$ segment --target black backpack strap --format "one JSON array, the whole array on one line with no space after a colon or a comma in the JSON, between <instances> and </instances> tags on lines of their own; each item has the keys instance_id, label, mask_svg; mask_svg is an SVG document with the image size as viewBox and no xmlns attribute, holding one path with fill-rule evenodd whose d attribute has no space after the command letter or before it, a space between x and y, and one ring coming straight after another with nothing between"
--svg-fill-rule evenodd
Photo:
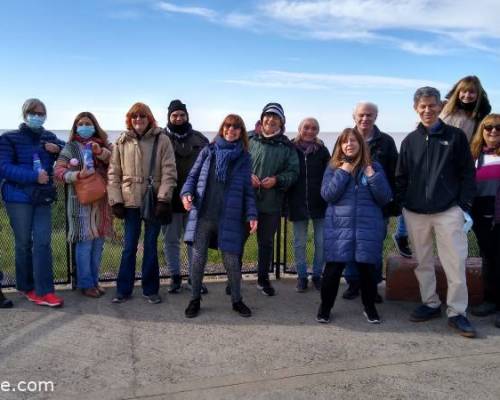
<instances>
[{"instance_id":1,"label":"black backpack strap","mask_svg":"<svg viewBox=\"0 0 500 400\"><path fill-rule=\"evenodd\" d=\"M161 135L157 134L155 138L152 150L152 155L151 155L149 172L148 181L148 185L152 185L153 183L153 176L154 166L156 159L157 148L159 137Z\"/></svg>"}]
</instances>

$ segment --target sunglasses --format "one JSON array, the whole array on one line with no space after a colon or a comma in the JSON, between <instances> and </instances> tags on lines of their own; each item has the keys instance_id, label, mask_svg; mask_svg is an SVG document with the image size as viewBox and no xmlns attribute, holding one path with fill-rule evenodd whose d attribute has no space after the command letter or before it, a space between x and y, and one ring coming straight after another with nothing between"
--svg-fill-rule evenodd
<instances>
[{"instance_id":1,"label":"sunglasses","mask_svg":"<svg viewBox=\"0 0 500 400\"><path fill-rule=\"evenodd\" d=\"M28 113L28 114L37 115L35 116L44 117L46 114L43 112L39 112L33 111Z\"/></svg>"},{"instance_id":2,"label":"sunglasses","mask_svg":"<svg viewBox=\"0 0 500 400\"><path fill-rule=\"evenodd\" d=\"M236 123L226 123L225 122L224 127L227 128L233 127L235 129L240 129L243 127L240 124Z\"/></svg>"},{"instance_id":3,"label":"sunglasses","mask_svg":"<svg viewBox=\"0 0 500 400\"><path fill-rule=\"evenodd\" d=\"M500 124L496 124L498 125L486 125L482 128L488 132L490 132L494 129L498 132L500 132Z\"/></svg>"},{"instance_id":4,"label":"sunglasses","mask_svg":"<svg viewBox=\"0 0 500 400\"><path fill-rule=\"evenodd\" d=\"M147 115L145 114L132 114L131 117L131 119L136 119L138 118L143 119L147 118Z\"/></svg>"}]
</instances>

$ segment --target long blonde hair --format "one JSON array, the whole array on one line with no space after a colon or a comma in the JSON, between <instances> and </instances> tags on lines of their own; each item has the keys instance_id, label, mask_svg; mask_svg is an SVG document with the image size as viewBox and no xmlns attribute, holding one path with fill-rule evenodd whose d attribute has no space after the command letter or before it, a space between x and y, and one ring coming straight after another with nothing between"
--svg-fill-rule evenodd
<instances>
[{"instance_id":1,"label":"long blonde hair","mask_svg":"<svg viewBox=\"0 0 500 400\"><path fill-rule=\"evenodd\" d=\"M458 81L449 92L446 97L448 100L442 111L442 115L445 116L452 114L457 111L459 100L459 93L468 89L474 89L477 94L477 98L475 107L471 114L471 117L476 120L480 120L484 117L492 110L486 93L482 86L478 76L466 76Z\"/></svg>"},{"instance_id":2,"label":"long blonde hair","mask_svg":"<svg viewBox=\"0 0 500 400\"><path fill-rule=\"evenodd\" d=\"M360 146L359 151L352 162L354 167L353 174L357 173L360 168L363 169L371 164L371 160L368 148L361 134L354 129L350 128L345 128L342 132L337 139L334 149L333 154L330 161L330 166L334 168L338 168L342 165L345 160L345 155L342 150L342 144L348 141L348 137L351 133L355 138Z\"/></svg>"},{"instance_id":3,"label":"long blonde hair","mask_svg":"<svg viewBox=\"0 0 500 400\"><path fill-rule=\"evenodd\" d=\"M488 115L482 120L478 126L474 135L472 138L470 146L472 155L474 160L477 160L479 157L485 144L484 138L483 136L484 126L490 124L500 124L500 114L495 114L493 113ZM500 147L496 149L496 155L500 156Z\"/></svg>"}]
</instances>

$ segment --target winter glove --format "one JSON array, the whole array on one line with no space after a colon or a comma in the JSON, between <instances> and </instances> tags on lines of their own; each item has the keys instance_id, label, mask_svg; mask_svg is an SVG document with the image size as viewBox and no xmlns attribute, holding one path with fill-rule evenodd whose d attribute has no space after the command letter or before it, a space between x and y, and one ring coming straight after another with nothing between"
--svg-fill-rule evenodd
<instances>
[{"instance_id":1,"label":"winter glove","mask_svg":"<svg viewBox=\"0 0 500 400\"><path fill-rule=\"evenodd\" d=\"M122 203L117 203L112 206L112 212L115 217L119 219L124 219L126 210L124 204Z\"/></svg>"},{"instance_id":2,"label":"winter glove","mask_svg":"<svg viewBox=\"0 0 500 400\"><path fill-rule=\"evenodd\" d=\"M167 202L159 201L158 200L155 210L155 215L159 220L162 225L165 225L171 223L172 219L172 211L171 204Z\"/></svg>"}]
</instances>

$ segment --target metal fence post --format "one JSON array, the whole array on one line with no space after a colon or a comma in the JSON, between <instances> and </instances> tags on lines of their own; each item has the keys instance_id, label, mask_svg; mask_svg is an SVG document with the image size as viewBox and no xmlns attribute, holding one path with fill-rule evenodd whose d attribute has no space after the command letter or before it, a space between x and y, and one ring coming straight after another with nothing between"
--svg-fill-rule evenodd
<instances>
[{"instance_id":1,"label":"metal fence post","mask_svg":"<svg viewBox=\"0 0 500 400\"><path fill-rule=\"evenodd\" d=\"M66 246L66 254L67 276L67 281L71 284L73 291L76 287L76 276L74 273L74 244L67 240L69 232L68 206L68 185L66 184L64 185L65 219Z\"/></svg>"},{"instance_id":2,"label":"metal fence post","mask_svg":"<svg viewBox=\"0 0 500 400\"><path fill-rule=\"evenodd\" d=\"M275 275L276 279L280 279L281 254L281 217L278 222L278 226L277 231L275 238L275 264L274 262L275 268Z\"/></svg>"}]
</instances>

